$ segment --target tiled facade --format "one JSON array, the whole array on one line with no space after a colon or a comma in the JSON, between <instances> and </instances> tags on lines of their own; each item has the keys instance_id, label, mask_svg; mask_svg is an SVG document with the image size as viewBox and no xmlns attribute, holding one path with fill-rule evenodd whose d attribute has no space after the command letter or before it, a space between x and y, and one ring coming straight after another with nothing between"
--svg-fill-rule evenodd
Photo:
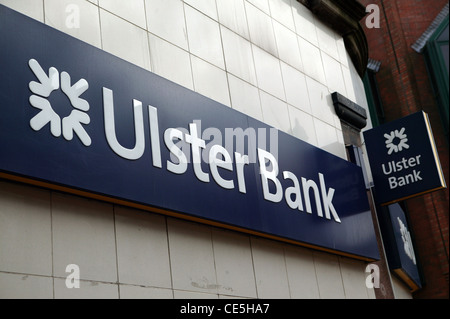
<instances>
[{"instance_id":1,"label":"tiled facade","mask_svg":"<svg viewBox=\"0 0 450 319\"><path fill-rule=\"evenodd\" d=\"M365 263L251 236L90 200L68 195L2 181L0 185L1 218L0 241L0 298L212 298L229 297L252 298L374 298L374 292L366 288ZM66 266L74 263L80 267L80 288L67 289L65 283L68 274Z\"/></svg>"},{"instance_id":2,"label":"tiled facade","mask_svg":"<svg viewBox=\"0 0 450 319\"><path fill-rule=\"evenodd\" d=\"M261 298L375 298L374 291L366 288L366 263L256 237L42 189L0 180L0 297L61 298L210 298L232 297ZM340 121L334 110L330 94L336 91L362 106L367 107L362 82L346 52L343 40L339 35L314 17L311 11L295 0L62 0L0 0L0 3L219 102L253 117L342 158L346 156ZM80 266L81 289L66 289L67 264L76 264ZM79 9L79 26L75 27L68 20Z\"/></svg>"}]
</instances>

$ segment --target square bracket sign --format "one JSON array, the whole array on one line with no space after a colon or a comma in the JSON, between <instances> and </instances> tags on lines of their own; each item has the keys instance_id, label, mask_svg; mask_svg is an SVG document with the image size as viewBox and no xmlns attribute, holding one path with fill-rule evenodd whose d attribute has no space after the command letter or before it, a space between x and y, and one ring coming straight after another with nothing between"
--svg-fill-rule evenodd
<instances>
[{"instance_id":1,"label":"square bracket sign","mask_svg":"<svg viewBox=\"0 0 450 319\"><path fill-rule=\"evenodd\" d=\"M377 202L382 205L388 205L403 200L441 189L446 188L446 184L437 152L428 116L425 112L421 111L364 132L364 136L375 186L375 194Z\"/></svg>"}]
</instances>

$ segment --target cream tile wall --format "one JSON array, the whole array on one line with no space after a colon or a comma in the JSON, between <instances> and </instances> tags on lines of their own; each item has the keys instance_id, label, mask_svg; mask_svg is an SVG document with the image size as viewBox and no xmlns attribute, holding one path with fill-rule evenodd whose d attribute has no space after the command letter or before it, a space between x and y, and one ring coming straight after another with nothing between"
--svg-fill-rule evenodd
<instances>
[{"instance_id":1,"label":"cream tile wall","mask_svg":"<svg viewBox=\"0 0 450 319\"><path fill-rule=\"evenodd\" d=\"M0 298L77 298L229 298L374 298L374 293L365 287L364 263L281 243L99 202L0 180ZM367 108L362 82L346 53L342 38L314 17L308 9L295 0L44 0L0 0L5 5L188 88L267 123L285 132L343 158L345 153L340 123L334 111L330 94L336 91ZM80 266L81 289L67 289L65 266L72 263ZM67 20L78 9L80 26L74 28Z\"/></svg>"},{"instance_id":2,"label":"cream tile wall","mask_svg":"<svg viewBox=\"0 0 450 319\"><path fill-rule=\"evenodd\" d=\"M0 298L229 298L374 298L374 291L366 288L365 263L278 242L127 208L0 180ZM71 274L65 270L68 264L77 264L80 270L80 288L67 289L66 278Z\"/></svg>"}]
</instances>

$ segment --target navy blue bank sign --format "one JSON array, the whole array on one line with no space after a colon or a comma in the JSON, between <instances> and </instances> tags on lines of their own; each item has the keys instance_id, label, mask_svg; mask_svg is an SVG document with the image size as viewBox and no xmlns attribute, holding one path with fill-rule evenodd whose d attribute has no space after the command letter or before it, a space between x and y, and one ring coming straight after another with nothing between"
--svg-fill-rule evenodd
<instances>
[{"instance_id":1,"label":"navy blue bank sign","mask_svg":"<svg viewBox=\"0 0 450 319\"><path fill-rule=\"evenodd\" d=\"M428 117L423 111L411 115L375 128L364 133L369 159L374 181L376 198L379 203L384 205L396 202L446 187Z\"/></svg>"},{"instance_id":2,"label":"navy blue bank sign","mask_svg":"<svg viewBox=\"0 0 450 319\"><path fill-rule=\"evenodd\" d=\"M295 243L358 258L371 260L379 258L372 220L361 169L348 162L274 129L258 121L62 33L0 5L0 176L170 215Z\"/></svg>"},{"instance_id":3,"label":"navy blue bank sign","mask_svg":"<svg viewBox=\"0 0 450 319\"><path fill-rule=\"evenodd\" d=\"M418 269L414 246L411 236L406 216L400 205L396 203L387 207L387 214L383 216L385 224L382 226L384 239L385 249L388 259L390 268L406 282L413 291L421 288L421 281Z\"/></svg>"}]
</instances>

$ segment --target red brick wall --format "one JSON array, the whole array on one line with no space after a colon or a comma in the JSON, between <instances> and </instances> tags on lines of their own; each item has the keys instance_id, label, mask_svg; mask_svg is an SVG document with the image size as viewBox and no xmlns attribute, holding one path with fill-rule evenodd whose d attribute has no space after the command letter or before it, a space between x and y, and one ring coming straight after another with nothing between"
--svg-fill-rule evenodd
<instances>
[{"instance_id":1,"label":"red brick wall","mask_svg":"<svg viewBox=\"0 0 450 319\"><path fill-rule=\"evenodd\" d=\"M359 0L363 5L376 4L380 7L380 28L367 29L365 25L365 19L361 21L368 40L370 58L381 61L381 67L376 76L387 121L393 120L421 110L427 112L429 116L445 178L448 186L449 148L448 141L445 136L438 107L434 97L428 74L424 56L414 51L411 46L423 33L437 16L448 0L419 1L405 0ZM449 208L448 195L447 189L406 201L407 208L411 223L410 227L415 237L416 250L422 269L425 282L424 288L414 294L414 298L449 298L449 292L448 273L449 269L448 259L449 245L448 212Z\"/></svg>"}]
</instances>

